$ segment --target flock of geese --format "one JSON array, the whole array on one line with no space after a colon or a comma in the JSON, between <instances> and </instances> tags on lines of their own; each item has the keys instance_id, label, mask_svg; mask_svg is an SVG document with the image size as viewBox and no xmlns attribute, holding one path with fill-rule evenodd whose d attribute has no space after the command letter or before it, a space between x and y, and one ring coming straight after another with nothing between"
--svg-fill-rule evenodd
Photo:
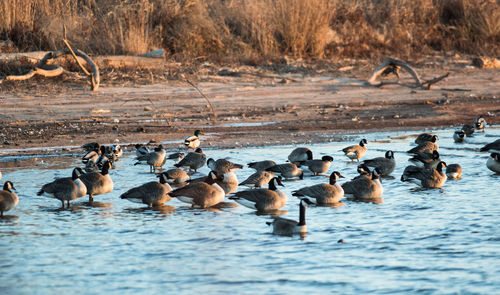
<instances>
[{"instance_id":1,"label":"flock of geese","mask_svg":"<svg viewBox=\"0 0 500 295\"><path fill-rule=\"evenodd\" d=\"M187 154L177 152L168 155L165 149L160 144L152 150L141 144L135 145L137 164L147 164L150 170L158 179L130 189L119 197L123 199L152 206L159 206L175 198L190 205L194 208L209 208L222 203L226 198L248 208L262 212L272 212L281 208L287 204L288 196L277 187L283 186L282 180L296 178L300 180L304 178L304 170L308 170L314 175L321 175L328 171L333 160L332 156L324 156L320 159L314 159L312 151L306 147L295 148L288 156L288 162L278 164L271 160L264 160L246 164L256 172L240 183L234 172L244 166L225 159L208 158L200 146L200 130L196 130L194 135L185 138L184 143L188 150ZM346 147L342 150L346 157L359 163L357 170L359 175L341 185L337 182L340 178L344 178L338 170L330 174L328 183L321 183L294 190L291 195L300 198L299 221L284 218L276 216L268 224L273 226L273 234L286 235L306 232L305 209L309 204L323 205L336 204L344 198L363 201L370 201L380 199L384 191L380 178L389 176L395 170L396 164L393 151L386 151L385 156L361 161L367 150L367 139L362 139L359 144ZM37 195L58 199L63 207L70 207L70 202L88 194L90 204L95 196L112 192L114 184L109 172L124 153L119 145L105 146L94 142L81 146L87 152L82 158L83 167L74 167L71 177L60 178L42 186ZM401 177L401 181L414 183L425 189L441 188L447 179L460 179L462 170L459 164L448 165L440 159L437 135L422 133L415 140L416 146L408 151L412 156ZM0 192L0 215L18 205L18 200L13 183L7 180ZM492 153L485 166L496 173L500 173L500 139L481 147L480 151ZM461 142L475 132L484 132L485 120L481 116L472 123L464 125L462 129L455 132L453 137L456 142ZM206 165L211 169L207 177L191 178L192 172ZM163 171L163 167L167 160L173 160L175 168ZM237 189L246 186L244 190Z\"/></svg>"}]
</instances>

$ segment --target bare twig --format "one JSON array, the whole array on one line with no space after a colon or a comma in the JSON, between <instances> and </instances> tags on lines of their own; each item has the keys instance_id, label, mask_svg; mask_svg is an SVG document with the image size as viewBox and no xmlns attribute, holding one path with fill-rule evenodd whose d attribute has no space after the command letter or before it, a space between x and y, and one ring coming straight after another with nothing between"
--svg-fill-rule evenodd
<instances>
[{"instance_id":1,"label":"bare twig","mask_svg":"<svg viewBox=\"0 0 500 295\"><path fill-rule=\"evenodd\" d=\"M209 105L212 111L213 115L213 124L216 124L217 122L217 114L215 109L207 96L193 83L189 80L190 79L185 78L186 82L189 84L194 88L205 98Z\"/></svg>"},{"instance_id":2,"label":"bare twig","mask_svg":"<svg viewBox=\"0 0 500 295\"><path fill-rule=\"evenodd\" d=\"M76 62L82 70L83 70L86 75L91 76L91 75L88 71L80 62L72 48L68 41L69 40L63 39L63 41L66 45L69 51L74 58Z\"/></svg>"}]
</instances>

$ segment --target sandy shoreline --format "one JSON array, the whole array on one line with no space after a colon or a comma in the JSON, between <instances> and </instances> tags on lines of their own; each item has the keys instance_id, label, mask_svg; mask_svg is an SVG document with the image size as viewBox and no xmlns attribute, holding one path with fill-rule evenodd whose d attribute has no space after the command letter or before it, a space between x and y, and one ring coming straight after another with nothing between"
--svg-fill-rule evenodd
<instances>
[{"instance_id":1,"label":"sandy shoreline","mask_svg":"<svg viewBox=\"0 0 500 295\"><path fill-rule=\"evenodd\" d=\"M425 65L416 68L423 77L430 78L450 71L450 77L436 85L430 90L414 90L399 86L388 86L381 88L361 86L358 81L368 78L370 73L357 71L341 73L325 73L313 75L286 74L264 78L254 76L232 77L209 74L200 76L196 82L199 88L209 97L217 112L217 124L213 126L211 110L204 99L189 85L180 81L170 81L159 84L145 85L136 84L129 87L103 85L98 92L90 92L85 85L59 81L57 87L47 88L35 86L40 80L19 82L18 87L2 85L0 97L0 156L17 154L54 153L60 149L45 149L45 147L64 147L68 150L72 150L85 143L95 141L105 144L163 142L167 148L174 149L180 147L185 136L192 134L195 129L202 129L208 138L204 143L207 147L233 147L316 143L342 140L342 135L374 131L415 130L459 126L473 121L476 116L483 115L490 124L500 124L500 77L497 70L478 69L464 64L450 64L430 67Z\"/></svg>"}]
</instances>

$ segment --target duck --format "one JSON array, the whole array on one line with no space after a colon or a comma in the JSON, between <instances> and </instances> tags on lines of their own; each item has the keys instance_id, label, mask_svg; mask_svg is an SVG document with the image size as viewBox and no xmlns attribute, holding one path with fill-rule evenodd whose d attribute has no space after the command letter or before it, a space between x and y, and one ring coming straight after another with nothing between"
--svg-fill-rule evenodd
<instances>
[{"instance_id":1,"label":"duck","mask_svg":"<svg viewBox=\"0 0 500 295\"><path fill-rule=\"evenodd\" d=\"M466 135L464 131L462 130L456 130L453 135L453 138L456 143L461 143L465 141Z\"/></svg>"},{"instance_id":2,"label":"duck","mask_svg":"<svg viewBox=\"0 0 500 295\"><path fill-rule=\"evenodd\" d=\"M282 191L277 188L278 185L283 187L283 185L280 179L275 176L269 183L269 188L262 188L240 191L237 192L228 198L244 206L261 212L278 210L287 204L287 197Z\"/></svg>"},{"instance_id":3,"label":"duck","mask_svg":"<svg viewBox=\"0 0 500 295\"><path fill-rule=\"evenodd\" d=\"M161 168L165 163L166 159L166 152L162 145L160 145L153 150L155 151L149 152L149 153L139 157L137 157L138 162L137 162L133 165L137 165L142 162L146 162L149 166L150 168L150 172L153 173L157 167Z\"/></svg>"},{"instance_id":4,"label":"duck","mask_svg":"<svg viewBox=\"0 0 500 295\"><path fill-rule=\"evenodd\" d=\"M220 175L229 172L237 170L243 168L242 164L237 164L225 159L221 159L215 160L213 158L209 158L206 163L207 163L207 165L211 170L216 172Z\"/></svg>"},{"instance_id":5,"label":"duck","mask_svg":"<svg viewBox=\"0 0 500 295\"><path fill-rule=\"evenodd\" d=\"M89 152L97 150L97 152L100 148L100 144L96 142L92 142L85 144L81 146L81 147L84 151L88 153Z\"/></svg>"},{"instance_id":6,"label":"duck","mask_svg":"<svg viewBox=\"0 0 500 295\"><path fill-rule=\"evenodd\" d=\"M488 159L486 163L487 168L492 171L498 174L500 174L500 154L498 153L492 153Z\"/></svg>"},{"instance_id":7,"label":"duck","mask_svg":"<svg viewBox=\"0 0 500 295\"><path fill-rule=\"evenodd\" d=\"M330 156L323 156L320 161L319 159L307 160L304 162L304 166L307 166L310 171L316 176L322 173L325 173L330 167L331 163L334 159Z\"/></svg>"},{"instance_id":8,"label":"duck","mask_svg":"<svg viewBox=\"0 0 500 295\"><path fill-rule=\"evenodd\" d=\"M471 137L475 131L475 127L474 124L464 124L461 129L466 135L467 137Z\"/></svg>"},{"instance_id":9,"label":"duck","mask_svg":"<svg viewBox=\"0 0 500 295\"><path fill-rule=\"evenodd\" d=\"M190 177L184 170L177 168L173 169L170 169L162 173L164 174L166 178L166 182L172 184L179 184L187 182L190 180Z\"/></svg>"},{"instance_id":10,"label":"duck","mask_svg":"<svg viewBox=\"0 0 500 295\"><path fill-rule=\"evenodd\" d=\"M363 157L367 150L366 143L367 145L367 141L366 139L362 139L359 143L360 144L356 145L349 146L343 149L342 150L347 157L353 161L356 159L359 163L359 159Z\"/></svg>"},{"instance_id":11,"label":"duck","mask_svg":"<svg viewBox=\"0 0 500 295\"><path fill-rule=\"evenodd\" d=\"M176 190L175 190L169 194L173 197L175 197L181 201L192 205L193 208L207 208L216 205L224 200L225 194L224 190L215 182L218 177L216 173L210 170L209 175L204 182L197 182Z\"/></svg>"},{"instance_id":12,"label":"duck","mask_svg":"<svg viewBox=\"0 0 500 295\"><path fill-rule=\"evenodd\" d=\"M65 208L65 200L67 203L67 208L70 208L70 201L72 201L82 197L87 194L87 188L86 186L79 177L83 174L83 170L78 167L73 169L71 177L60 178L53 181L42 186L42 188L37 193L38 196L43 196L53 198L60 200L62 204L61 208Z\"/></svg>"},{"instance_id":13,"label":"duck","mask_svg":"<svg viewBox=\"0 0 500 295\"><path fill-rule=\"evenodd\" d=\"M418 135L414 142L418 145L419 145L428 141L432 141L434 138L435 136L437 139L437 135L429 134L431 133L422 133Z\"/></svg>"},{"instance_id":14,"label":"duck","mask_svg":"<svg viewBox=\"0 0 500 295\"><path fill-rule=\"evenodd\" d=\"M270 167L275 166L276 164L274 161L270 160L265 160L261 161L253 162L247 164L249 168L255 169L257 171L263 171Z\"/></svg>"},{"instance_id":15,"label":"duck","mask_svg":"<svg viewBox=\"0 0 500 295\"><path fill-rule=\"evenodd\" d=\"M275 235L281 235L290 236L294 234L305 234L307 231L305 215L306 208L308 204L311 204L308 199L302 199L299 203L299 221L294 220L285 218L278 216L274 216L272 222L266 222L266 224L273 227L272 232Z\"/></svg>"},{"instance_id":16,"label":"duck","mask_svg":"<svg viewBox=\"0 0 500 295\"><path fill-rule=\"evenodd\" d=\"M275 177L274 173L270 171L258 171L251 175L245 180L238 185L241 186L246 186L252 188L259 188L269 183L269 181Z\"/></svg>"},{"instance_id":17,"label":"duck","mask_svg":"<svg viewBox=\"0 0 500 295\"><path fill-rule=\"evenodd\" d=\"M4 212L8 211L14 207L18 204L18 198L17 194L12 191L16 189L11 181L6 181L4 184L3 188L4 189L0 191L0 217L3 218L4 214Z\"/></svg>"},{"instance_id":18,"label":"duck","mask_svg":"<svg viewBox=\"0 0 500 295\"><path fill-rule=\"evenodd\" d=\"M450 164L446 166L446 174L448 178L448 179L455 180L461 179L462 173L462 167L458 164Z\"/></svg>"},{"instance_id":19,"label":"duck","mask_svg":"<svg viewBox=\"0 0 500 295\"><path fill-rule=\"evenodd\" d=\"M85 170L88 172L98 171L97 163L101 155L103 148L97 143L93 143L92 147L93 149L87 152L82 158L82 163L85 164ZM84 149L86 149L90 148L90 146L88 146ZM82 148L86 146L85 144Z\"/></svg>"},{"instance_id":20,"label":"duck","mask_svg":"<svg viewBox=\"0 0 500 295\"><path fill-rule=\"evenodd\" d=\"M118 162L119 158L123 156L123 150L120 145L116 144L115 144L111 146L112 152Z\"/></svg>"},{"instance_id":21,"label":"duck","mask_svg":"<svg viewBox=\"0 0 500 295\"><path fill-rule=\"evenodd\" d=\"M270 171L280 175L285 178L291 178L298 177L299 179L303 179L303 171L298 168L296 164L290 163L286 163L284 164L280 164L267 168L266 171Z\"/></svg>"},{"instance_id":22,"label":"duck","mask_svg":"<svg viewBox=\"0 0 500 295\"><path fill-rule=\"evenodd\" d=\"M305 161L313 159L313 155L311 150L309 148L303 147L298 147L293 150L288 156L288 161L300 167Z\"/></svg>"},{"instance_id":23,"label":"duck","mask_svg":"<svg viewBox=\"0 0 500 295\"><path fill-rule=\"evenodd\" d=\"M147 146L146 146L142 144L135 144L136 152L137 159L143 156L144 156L150 152L150 151Z\"/></svg>"},{"instance_id":24,"label":"duck","mask_svg":"<svg viewBox=\"0 0 500 295\"><path fill-rule=\"evenodd\" d=\"M173 198L168 194L173 190L168 183L165 174L158 174L159 181L151 181L137 187L132 188L127 191L120 196L121 199L124 199L132 202L145 204L150 207L158 206L170 201Z\"/></svg>"},{"instance_id":25,"label":"duck","mask_svg":"<svg viewBox=\"0 0 500 295\"><path fill-rule=\"evenodd\" d=\"M480 150L482 152L499 153L500 153L500 139L495 140L495 141L485 145L486 146L481 147Z\"/></svg>"},{"instance_id":26,"label":"duck","mask_svg":"<svg viewBox=\"0 0 500 295\"><path fill-rule=\"evenodd\" d=\"M439 147L437 143L435 142L439 139L438 138L435 134L430 141L423 142L423 143L418 145L418 146L408 150L408 154L409 153L426 152L432 154L434 150L435 151L439 150Z\"/></svg>"},{"instance_id":27,"label":"duck","mask_svg":"<svg viewBox=\"0 0 500 295\"><path fill-rule=\"evenodd\" d=\"M483 116L479 116L481 117L476 118L474 122L475 131L482 132L486 131L485 130L486 125L486 121Z\"/></svg>"},{"instance_id":28,"label":"duck","mask_svg":"<svg viewBox=\"0 0 500 295\"><path fill-rule=\"evenodd\" d=\"M101 172L93 172L80 175L80 179L85 185L87 189L87 193L89 196L89 202L92 203L93 201L93 196L108 193L112 191L114 187L113 182L109 174L109 169L111 169L111 163L106 161L103 165Z\"/></svg>"},{"instance_id":29,"label":"duck","mask_svg":"<svg viewBox=\"0 0 500 295\"><path fill-rule=\"evenodd\" d=\"M436 168L436 167L440 161L441 163L439 152L435 150L431 153L423 152L417 152L413 157L408 160L411 163L416 166L425 168L429 169L432 168Z\"/></svg>"},{"instance_id":30,"label":"duck","mask_svg":"<svg viewBox=\"0 0 500 295\"><path fill-rule=\"evenodd\" d=\"M341 185L336 180L340 178L345 178L337 170L331 173L328 184L323 183L301 188L292 192L292 195L295 196L307 199L314 204L324 205L338 203L344 196L344 191Z\"/></svg>"},{"instance_id":31,"label":"duck","mask_svg":"<svg viewBox=\"0 0 500 295\"><path fill-rule=\"evenodd\" d=\"M428 169L415 166L411 165L406 167L401 178L401 182L411 182L416 184L426 189L441 188L447 180L447 176L443 169L447 166L445 162L442 161L438 163L437 168L432 168Z\"/></svg>"},{"instance_id":32,"label":"duck","mask_svg":"<svg viewBox=\"0 0 500 295\"><path fill-rule=\"evenodd\" d=\"M194 150L199 147L201 143L199 138L199 134L200 135L204 134L199 130L198 129L194 131L194 135L186 137L184 140L184 144L188 149L188 153L190 148Z\"/></svg>"},{"instance_id":33,"label":"duck","mask_svg":"<svg viewBox=\"0 0 500 295\"><path fill-rule=\"evenodd\" d=\"M369 173L370 177L365 176L359 177L341 185L344 191L344 195L346 198L363 201L367 201L380 199L382 195L384 190L382 185L380 181L380 174L377 167L370 174Z\"/></svg>"},{"instance_id":34,"label":"duck","mask_svg":"<svg viewBox=\"0 0 500 295\"><path fill-rule=\"evenodd\" d=\"M178 168L183 167L188 167L189 169L189 174L193 169L195 173L199 168L200 168L204 166L206 162L206 156L201 148L197 148L194 152L190 152L180 161L176 164L173 165Z\"/></svg>"},{"instance_id":35,"label":"duck","mask_svg":"<svg viewBox=\"0 0 500 295\"><path fill-rule=\"evenodd\" d=\"M378 168L381 174L381 176L388 176L394 171L396 164L394 156L394 152L391 150L386 151L386 152L384 157L377 157L372 159L364 160L363 162L366 166L374 168Z\"/></svg>"}]
</instances>

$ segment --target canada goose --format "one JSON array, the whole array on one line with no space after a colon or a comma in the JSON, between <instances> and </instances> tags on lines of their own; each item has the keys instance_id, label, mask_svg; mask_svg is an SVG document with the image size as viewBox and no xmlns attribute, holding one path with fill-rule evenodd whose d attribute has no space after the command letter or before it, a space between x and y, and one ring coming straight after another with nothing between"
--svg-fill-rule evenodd
<instances>
[{"instance_id":1,"label":"canada goose","mask_svg":"<svg viewBox=\"0 0 500 295\"><path fill-rule=\"evenodd\" d=\"M461 179L462 171L462 167L458 164L451 164L446 166L446 174L448 178L454 180Z\"/></svg>"},{"instance_id":2,"label":"canada goose","mask_svg":"<svg viewBox=\"0 0 500 295\"><path fill-rule=\"evenodd\" d=\"M220 176L216 179L216 183L224 190L225 194L226 195L230 194L237 190L238 186L238 180L236 175L234 172L230 171L230 172L225 173Z\"/></svg>"},{"instance_id":3,"label":"canada goose","mask_svg":"<svg viewBox=\"0 0 500 295\"><path fill-rule=\"evenodd\" d=\"M269 183L269 181L275 177L274 173L270 171L258 171L251 175L245 180L238 185L243 186L247 186L253 188L259 188Z\"/></svg>"},{"instance_id":4,"label":"canada goose","mask_svg":"<svg viewBox=\"0 0 500 295\"><path fill-rule=\"evenodd\" d=\"M271 167L277 164L273 161L269 160L263 160L265 161L261 161L249 163L247 164L249 168L252 168L256 170L257 171L263 171L270 167Z\"/></svg>"},{"instance_id":5,"label":"canada goose","mask_svg":"<svg viewBox=\"0 0 500 295\"><path fill-rule=\"evenodd\" d=\"M10 210L18 204L18 195L11 190L15 190L15 189L12 182L8 181L4 183L3 190L0 191L0 217L3 217L3 213Z\"/></svg>"},{"instance_id":6,"label":"canada goose","mask_svg":"<svg viewBox=\"0 0 500 295\"><path fill-rule=\"evenodd\" d=\"M170 169L162 173L164 174L166 178L166 182L172 184L178 184L186 182L190 180L190 177L184 170L177 168L173 169Z\"/></svg>"},{"instance_id":7,"label":"canada goose","mask_svg":"<svg viewBox=\"0 0 500 295\"><path fill-rule=\"evenodd\" d=\"M100 148L100 144L96 142L93 142L82 145L81 147L84 151L88 153L89 152L97 150L97 152Z\"/></svg>"},{"instance_id":8,"label":"canada goose","mask_svg":"<svg viewBox=\"0 0 500 295\"><path fill-rule=\"evenodd\" d=\"M274 216L272 222L266 222L267 225L273 226L273 230L272 233L276 235L283 235L290 236L294 234L303 234L307 232L305 214L307 204L311 204L308 199L301 199L299 206L300 206L299 213L299 220L298 222L294 220L290 219L283 218L278 216Z\"/></svg>"},{"instance_id":9,"label":"canada goose","mask_svg":"<svg viewBox=\"0 0 500 295\"><path fill-rule=\"evenodd\" d=\"M243 166L239 164L234 163L225 159L221 159L215 160L213 158L209 158L206 163L209 168L213 171L214 171L219 175L232 171L234 171L243 168Z\"/></svg>"},{"instance_id":10,"label":"canada goose","mask_svg":"<svg viewBox=\"0 0 500 295\"><path fill-rule=\"evenodd\" d=\"M367 150L366 143L367 145L367 141L366 139L362 139L359 144L360 145L355 145L349 146L343 149L342 150L347 157L351 159L352 162L355 158L358 161L363 157Z\"/></svg>"},{"instance_id":11,"label":"canada goose","mask_svg":"<svg viewBox=\"0 0 500 295\"><path fill-rule=\"evenodd\" d=\"M281 191L276 187L279 185L284 186L279 178L275 177L269 183L269 188L267 189L263 188L241 191L234 193L234 195L228 198L246 207L259 211L268 211L277 210L281 208L286 205L287 201L287 196Z\"/></svg>"},{"instance_id":12,"label":"canada goose","mask_svg":"<svg viewBox=\"0 0 500 295\"><path fill-rule=\"evenodd\" d=\"M334 171L336 172L331 173L329 180L329 184L324 183L306 187L297 190L292 193L293 196L304 197L313 203L323 205L327 204L338 203L342 199L344 195L344 191L342 187L337 183L337 178L344 178L338 171Z\"/></svg>"},{"instance_id":13,"label":"canada goose","mask_svg":"<svg viewBox=\"0 0 500 295\"><path fill-rule=\"evenodd\" d=\"M475 127L474 124L464 124L461 130L465 133L467 137L471 137L475 131Z\"/></svg>"},{"instance_id":14,"label":"canada goose","mask_svg":"<svg viewBox=\"0 0 500 295\"><path fill-rule=\"evenodd\" d=\"M87 193L87 188L83 182L79 178L83 173L82 168L75 168L72 172L72 177L68 177L57 179L47 184L43 185L41 189L37 194L39 196L44 196L60 200L62 204L62 208L65 208L65 201L67 201L67 207L70 208L70 201L75 200L86 195Z\"/></svg>"},{"instance_id":15,"label":"canada goose","mask_svg":"<svg viewBox=\"0 0 500 295\"><path fill-rule=\"evenodd\" d=\"M488 159L486 164L487 168L494 172L498 174L500 174L500 154L498 153L492 153Z\"/></svg>"},{"instance_id":16,"label":"canada goose","mask_svg":"<svg viewBox=\"0 0 500 295\"><path fill-rule=\"evenodd\" d=\"M165 164L166 158L166 152L162 145L159 145L159 146L155 148L153 152L149 152L149 153L143 156L137 158L138 162L137 162L133 165L137 165L142 162L146 162L150 167L150 172L154 172L157 167L161 167Z\"/></svg>"},{"instance_id":17,"label":"canada goose","mask_svg":"<svg viewBox=\"0 0 500 295\"><path fill-rule=\"evenodd\" d=\"M112 151L115 156L117 161L119 160L119 158L123 156L123 151L120 145L112 145Z\"/></svg>"},{"instance_id":18,"label":"canada goose","mask_svg":"<svg viewBox=\"0 0 500 295\"><path fill-rule=\"evenodd\" d=\"M344 196L351 199L358 200L363 200L367 201L372 200L379 199L383 193L383 187L380 181L378 169L377 168L371 173L371 177L359 177L341 185L344 190Z\"/></svg>"},{"instance_id":19,"label":"canada goose","mask_svg":"<svg viewBox=\"0 0 500 295\"><path fill-rule=\"evenodd\" d=\"M431 153L423 152L417 152L413 157L408 160L411 163L416 166L421 167L428 169L432 168L436 168L439 162L441 162L439 152L435 150Z\"/></svg>"},{"instance_id":20,"label":"canada goose","mask_svg":"<svg viewBox=\"0 0 500 295\"><path fill-rule=\"evenodd\" d=\"M189 151L190 147L191 148L194 150L200 146L200 140L198 136L202 134L204 134L199 130L195 130L194 135L186 137L184 140L184 144L188 149L188 153Z\"/></svg>"},{"instance_id":21,"label":"canada goose","mask_svg":"<svg viewBox=\"0 0 500 295\"><path fill-rule=\"evenodd\" d=\"M438 144L435 142L439 139L438 138L435 134L430 141L427 141L409 150L408 153L426 152L432 154L434 150L435 151L439 150Z\"/></svg>"},{"instance_id":22,"label":"canada goose","mask_svg":"<svg viewBox=\"0 0 500 295\"><path fill-rule=\"evenodd\" d=\"M173 160L177 163L178 162L184 158L184 153L180 152L177 152L167 155L167 160Z\"/></svg>"},{"instance_id":23,"label":"canada goose","mask_svg":"<svg viewBox=\"0 0 500 295\"><path fill-rule=\"evenodd\" d=\"M303 179L303 173L295 164L291 163L287 163L283 164L280 164L267 168L266 171L270 171L280 175L285 178L288 178L299 177L299 179Z\"/></svg>"},{"instance_id":24,"label":"canada goose","mask_svg":"<svg viewBox=\"0 0 500 295\"><path fill-rule=\"evenodd\" d=\"M368 166L366 164L362 163L357 167L357 172L360 174L356 176L351 180L354 180L360 178L366 178L371 179L372 175L372 173Z\"/></svg>"},{"instance_id":25,"label":"canada goose","mask_svg":"<svg viewBox=\"0 0 500 295\"><path fill-rule=\"evenodd\" d=\"M188 185L182 188L176 190L170 193L171 196L179 199L180 201L191 204L195 208L205 208L213 206L223 201L225 196L224 190L215 182L218 176L215 172L211 171L207 178L206 182L199 182Z\"/></svg>"},{"instance_id":26,"label":"canada goose","mask_svg":"<svg viewBox=\"0 0 500 295\"><path fill-rule=\"evenodd\" d=\"M443 170L447 166L446 163L441 161L438 164L436 168L427 169L411 165L406 167L401 178L401 182L411 182L419 185L424 188L439 188L443 186L447 179L447 176Z\"/></svg>"},{"instance_id":27,"label":"canada goose","mask_svg":"<svg viewBox=\"0 0 500 295\"><path fill-rule=\"evenodd\" d=\"M311 172L315 175L319 175L321 173L325 173L330 167L331 162L333 161L333 157L329 156L323 156L321 160L318 159L308 160L304 162L304 165L308 167Z\"/></svg>"},{"instance_id":28,"label":"canada goose","mask_svg":"<svg viewBox=\"0 0 500 295\"><path fill-rule=\"evenodd\" d=\"M173 198L168 194L173 190L167 182L165 174L158 174L159 182L155 181L149 182L137 187L132 188L120 196L121 199L125 199L137 203L142 203L148 205L149 207L161 205L171 200Z\"/></svg>"},{"instance_id":29,"label":"canada goose","mask_svg":"<svg viewBox=\"0 0 500 295\"><path fill-rule=\"evenodd\" d=\"M150 152L148 148L145 146L141 144L136 144L135 146L136 150L136 154L137 158L144 156Z\"/></svg>"},{"instance_id":30,"label":"canada goose","mask_svg":"<svg viewBox=\"0 0 500 295\"><path fill-rule=\"evenodd\" d=\"M484 132L485 130L486 124L486 120L481 116L477 118L476 117L474 124L475 130L479 132Z\"/></svg>"},{"instance_id":31,"label":"canada goose","mask_svg":"<svg viewBox=\"0 0 500 295\"><path fill-rule=\"evenodd\" d=\"M111 163L105 162L103 165L101 172L93 172L80 175L80 180L84 183L87 188L87 193L89 196L89 202L92 203L93 201L93 196L108 193L112 191L114 185L112 180L108 172L111 167Z\"/></svg>"},{"instance_id":32,"label":"canada goose","mask_svg":"<svg viewBox=\"0 0 500 295\"><path fill-rule=\"evenodd\" d=\"M190 173L193 169L196 173L197 169L198 169L204 166L206 162L206 156L201 148L197 148L194 152L190 152L178 163L173 166L178 167L188 167Z\"/></svg>"},{"instance_id":33,"label":"canada goose","mask_svg":"<svg viewBox=\"0 0 500 295\"><path fill-rule=\"evenodd\" d=\"M307 148L303 147L298 147L293 150L288 156L288 161L300 167L305 161L313 159L313 155L311 150Z\"/></svg>"},{"instance_id":34,"label":"canada goose","mask_svg":"<svg viewBox=\"0 0 500 295\"><path fill-rule=\"evenodd\" d=\"M494 142L487 144L480 149L481 152L485 152L496 153L500 153L500 139L498 139L494 141Z\"/></svg>"},{"instance_id":35,"label":"canada goose","mask_svg":"<svg viewBox=\"0 0 500 295\"><path fill-rule=\"evenodd\" d=\"M433 135L429 133L421 133L423 134L419 134L417 138L416 138L414 142L418 145L419 145L428 141L433 141L434 137L436 137L436 139L440 139L436 136L438 135Z\"/></svg>"},{"instance_id":36,"label":"canada goose","mask_svg":"<svg viewBox=\"0 0 500 295\"><path fill-rule=\"evenodd\" d=\"M462 130L456 130L453 135L453 138L456 143L460 143L464 142L464 141L466 137L465 132Z\"/></svg>"},{"instance_id":37,"label":"canada goose","mask_svg":"<svg viewBox=\"0 0 500 295\"><path fill-rule=\"evenodd\" d=\"M396 164L393 151L389 150L385 152L385 157L377 157L372 159L364 160L363 162L366 166L379 169L381 176L388 176L394 171Z\"/></svg>"}]
</instances>

